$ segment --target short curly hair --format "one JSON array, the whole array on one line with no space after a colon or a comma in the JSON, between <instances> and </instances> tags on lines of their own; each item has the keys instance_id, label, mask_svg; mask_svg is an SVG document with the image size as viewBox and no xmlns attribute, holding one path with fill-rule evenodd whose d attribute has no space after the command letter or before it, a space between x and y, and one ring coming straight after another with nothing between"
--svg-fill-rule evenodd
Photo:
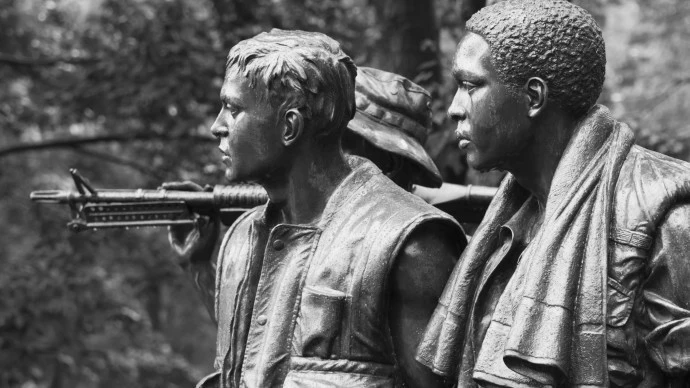
<instances>
[{"instance_id":1,"label":"short curly hair","mask_svg":"<svg viewBox=\"0 0 690 388\"><path fill-rule=\"evenodd\" d=\"M252 86L259 84L266 88L261 91L271 104L284 110L297 108L301 110L314 128L320 130L316 136L341 135L348 123L353 117L356 110L354 92L357 69L352 59L342 51L338 42L322 33L273 29L249 39L241 41L230 50L226 66L226 76L237 74L245 76Z\"/></svg>"},{"instance_id":2,"label":"short curly hair","mask_svg":"<svg viewBox=\"0 0 690 388\"><path fill-rule=\"evenodd\" d=\"M507 0L484 8L472 16L466 24L467 31L480 35L489 43L492 62L498 73L501 81L513 88L523 87L530 77L540 77L545 80L549 88L549 96L564 109L578 118L594 105L602 90L605 76L605 46L601 30L592 16L580 7L563 0Z\"/></svg>"}]
</instances>

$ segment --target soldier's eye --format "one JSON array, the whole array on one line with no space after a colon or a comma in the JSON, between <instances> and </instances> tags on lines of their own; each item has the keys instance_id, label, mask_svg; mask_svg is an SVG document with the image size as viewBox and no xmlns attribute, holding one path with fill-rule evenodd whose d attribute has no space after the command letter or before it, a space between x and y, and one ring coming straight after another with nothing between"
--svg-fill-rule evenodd
<instances>
[{"instance_id":1,"label":"soldier's eye","mask_svg":"<svg viewBox=\"0 0 690 388\"><path fill-rule=\"evenodd\" d=\"M239 110L235 107L232 105L228 103L226 103L222 106L230 112L230 113L234 118L239 112Z\"/></svg>"},{"instance_id":2,"label":"soldier's eye","mask_svg":"<svg viewBox=\"0 0 690 388\"><path fill-rule=\"evenodd\" d=\"M477 85L471 82L465 81L461 81L459 85L460 88L464 90L470 91L474 90L477 86Z\"/></svg>"}]
</instances>

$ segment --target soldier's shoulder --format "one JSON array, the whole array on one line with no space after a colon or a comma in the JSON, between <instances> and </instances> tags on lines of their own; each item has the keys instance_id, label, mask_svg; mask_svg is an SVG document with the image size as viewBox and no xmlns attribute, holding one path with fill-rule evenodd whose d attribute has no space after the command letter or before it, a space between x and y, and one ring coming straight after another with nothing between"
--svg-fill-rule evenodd
<instances>
[{"instance_id":1,"label":"soldier's shoulder","mask_svg":"<svg viewBox=\"0 0 690 388\"><path fill-rule=\"evenodd\" d=\"M631 149L629 154L623 166L623 170L627 170L633 173L641 174L639 176L648 181L657 181L663 183L678 182L679 178L687 180L690 179L690 163L676 158L671 157L643 147L639 145L634 145Z\"/></svg>"},{"instance_id":2,"label":"soldier's shoulder","mask_svg":"<svg viewBox=\"0 0 690 388\"><path fill-rule=\"evenodd\" d=\"M381 206L385 206L407 216L413 216L422 214L445 219L446 218L453 219L448 214L429 204L421 198L403 189L383 175L382 174L370 188L370 192L366 199L369 201L376 201Z\"/></svg>"},{"instance_id":3,"label":"soldier's shoulder","mask_svg":"<svg viewBox=\"0 0 690 388\"><path fill-rule=\"evenodd\" d=\"M617 223L619 227L634 230L639 229L643 232L652 233L670 208L680 202L690 200L690 163L635 145L631 149L621 169L616 188L615 209Z\"/></svg>"},{"instance_id":4,"label":"soldier's shoulder","mask_svg":"<svg viewBox=\"0 0 690 388\"><path fill-rule=\"evenodd\" d=\"M236 219L225 233L221 247L221 252L222 252L230 239L236 236L241 236L245 238L248 231L253 222L259 219L263 216L266 205L261 205L245 212Z\"/></svg>"},{"instance_id":5,"label":"soldier's shoulder","mask_svg":"<svg viewBox=\"0 0 690 388\"><path fill-rule=\"evenodd\" d=\"M675 195L690 191L690 163L636 145L632 148L621 169L618 181L618 188L623 190L627 189L641 195L662 198L671 198Z\"/></svg>"}]
</instances>

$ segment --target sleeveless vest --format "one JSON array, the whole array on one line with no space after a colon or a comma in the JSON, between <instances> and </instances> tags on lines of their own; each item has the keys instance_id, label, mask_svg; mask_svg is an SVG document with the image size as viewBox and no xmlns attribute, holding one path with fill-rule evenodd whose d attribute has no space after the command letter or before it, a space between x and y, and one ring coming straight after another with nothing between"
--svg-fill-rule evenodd
<instances>
[{"instance_id":1,"label":"sleeveless vest","mask_svg":"<svg viewBox=\"0 0 690 388\"><path fill-rule=\"evenodd\" d=\"M270 228L266 223L266 214L271 205L262 206L244 215L226 234L217 265L216 307L218 327L216 369L221 371L221 387L355 387L395 387L399 382L393 345L388 323L388 278L394 260L409 235L424 222L441 222L460 234L459 225L449 216L401 189L381 174L373 164L361 158L352 158L353 171L334 192L320 220L313 226L280 224ZM257 279L255 296L250 291L252 272Z\"/></svg>"}]
</instances>

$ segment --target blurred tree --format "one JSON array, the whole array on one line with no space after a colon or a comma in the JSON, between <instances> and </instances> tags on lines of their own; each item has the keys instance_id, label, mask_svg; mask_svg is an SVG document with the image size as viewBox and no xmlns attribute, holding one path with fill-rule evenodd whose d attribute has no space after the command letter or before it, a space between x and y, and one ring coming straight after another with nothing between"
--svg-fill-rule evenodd
<instances>
[{"instance_id":1,"label":"blurred tree","mask_svg":"<svg viewBox=\"0 0 690 388\"><path fill-rule=\"evenodd\" d=\"M690 3L686 1L668 0L653 2L642 0L619 0L605 9L608 14L605 33L611 36L607 49L610 54L607 81L608 94L606 104L611 107L615 116L621 117L636 130L638 142L647 147L684 160L690 160L690 98L690 63L688 59L690 52L690 41L687 36L690 29Z\"/></svg>"},{"instance_id":2,"label":"blurred tree","mask_svg":"<svg viewBox=\"0 0 690 388\"><path fill-rule=\"evenodd\" d=\"M379 36L375 43L374 51L369 64L374 67L400 74L423 86L427 87L441 79L438 52L439 32L436 21L434 4L433 0L370 0L371 4L375 10L376 19L379 29Z\"/></svg>"},{"instance_id":3,"label":"blurred tree","mask_svg":"<svg viewBox=\"0 0 690 388\"><path fill-rule=\"evenodd\" d=\"M215 24L214 13L209 4L192 1L14 1L2 0L0 46L0 106L1 144L36 145L63 139L91 139L91 142L62 142L69 152L60 150L6 157L0 175L3 199L0 214L8 220L1 235L4 290L13 290L0 309L0 386L151 387L190 386L210 368L215 330L198 300L170 256L164 231L112 232L68 236L62 222L65 210L35 207L27 202L26 192L42 187L68 187L67 166L77 166L98 185L114 187L154 187L162 181L197 174L213 159L207 151L210 142L183 142L175 139L211 139L205 130L217 103L217 87L222 79L224 57ZM219 180L223 173L207 169L210 180ZM182 316L199 317L192 323Z\"/></svg>"}]
</instances>

